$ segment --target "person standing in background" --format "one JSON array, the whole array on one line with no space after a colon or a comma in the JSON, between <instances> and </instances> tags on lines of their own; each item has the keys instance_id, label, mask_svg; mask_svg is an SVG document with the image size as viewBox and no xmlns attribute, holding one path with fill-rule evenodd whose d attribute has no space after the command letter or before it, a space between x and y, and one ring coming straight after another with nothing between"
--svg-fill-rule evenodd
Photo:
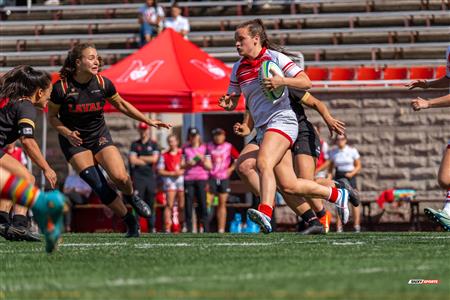
<instances>
[{"instance_id":1,"label":"person standing in background","mask_svg":"<svg viewBox=\"0 0 450 300\"><path fill-rule=\"evenodd\" d=\"M129 155L129 161L131 169L131 175L135 189L135 191L141 199L147 203L153 212L156 187L155 165L159 159L159 148L156 142L151 139L150 127L145 122L140 122L138 125L138 130L140 138L132 143ZM150 214L152 215L147 219L149 232L152 232L154 227L154 214ZM138 219L140 217L136 215Z\"/></svg>"},{"instance_id":2,"label":"person standing in background","mask_svg":"<svg viewBox=\"0 0 450 300\"><path fill-rule=\"evenodd\" d=\"M347 135L338 135L335 140L336 147L330 150L329 157L329 173L332 174L334 170L334 181L343 178L347 178L350 182L351 186L356 190L356 176L361 170L361 164L359 152L356 148L352 147L347 144ZM352 210L354 223L354 228L355 232L361 232L360 219L360 208L358 207L352 206ZM342 232L343 230L342 223L338 215L337 226L337 232Z\"/></svg>"},{"instance_id":3,"label":"person standing in background","mask_svg":"<svg viewBox=\"0 0 450 300\"><path fill-rule=\"evenodd\" d=\"M209 227L206 200L206 189L209 176L208 170L211 170L211 158L207 151L206 144L203 144L200 135L199 130L192 126L188 131L188 143L183 147L185 175L184 179L185 195L185 210L187 232L192 232L193 228L192 221L192 215L194 196L197 200L197 215L204 232L209 232Z\"/></svg>"},{"instance_id":4,"label":"person standing in background","mask_svg":"<svg viewBox=\"0 0 450 300\"><path fill-rule=\"evenodd\" d=\"M190 27L188 19L182 16L181 13L181 9L176 2L171 6L171 17L166 18L164 22L164 28L171 28L182 35L186 38L190 30Z\"/></svg>"},{"instance_id":5,"label":"person standing in background","mask_svg":"<svg viewBox=\"0 0 450 300\"><path fill-rule=\"evenodd\" d=\"M163 185L163 189L166 194L166 205L164 211L165 231L170 233L173 222L173 214L175 199L178 201L177 210L178 208L179 223L183 225L185 201L184 192L184 180L183 176L184 172L182 168L183 163L182 154L182 150L179 146L179 141L176 135L172 134L167 137L169 149L161 155L158 165L158 172L161 177L162 175Z\"/></svg>"},{"instance_id":6,"label":"person standing in background","mask_svg":"<svg viewBox=\"0 0 450 300\"><path fill-rule=\"evenodd\" d=\"M235 168L235 160L239 157L239 153L233 145L226 141L226 132L221 128L217 128L212 130L213 141L207 144L207 152L211 155L212 167L210 171L209 186L211 194L218 196L219 202L217 210L218 232L223 234L225 231L227 210L226 212L226 204L230 190L229 185L230 181L229 179Z\"/></svg>"},{"instance_id":7,"label":"person standing in background","mask_svg":"<svg viewBox=\"0 0 450 300\"><path fill-rule=\"evenodd\" d=\"M21 147L18 146L17 147L15 142L12 143L7 145L4 149L5 153L9 154L23 165L26 167L28 164L28 158L25 153Z\"/></svg>"},{"instance_id":8,"label":"person standing in background","mask_svg":"<svg viewBox=\"0 0 450 300\"><path fill-rule=\"evenodd\" d=\"M143 46L147 43L151 41L155 37L156 37L161 27L163 20L165 16L163 8L159 6L157 0L146 0L146 3L139 10L139 22L141 25L140 33L141 37L141 46Z\"/></svg>"}]
</instances>

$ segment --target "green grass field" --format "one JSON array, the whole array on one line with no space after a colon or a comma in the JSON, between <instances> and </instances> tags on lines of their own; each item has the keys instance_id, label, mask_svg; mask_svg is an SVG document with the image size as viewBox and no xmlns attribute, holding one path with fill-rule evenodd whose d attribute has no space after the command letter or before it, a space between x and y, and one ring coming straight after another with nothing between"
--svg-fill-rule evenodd
<instances>
[{"instance_id":1,"label":"green grass field","mask_svg":"<svg viewBox=\"0 0 450 300\"><path fill-rule=\"evenodd\" d=\"M0 241L1 264L0 281L0 299L225 299L388 299L411 300L449 299L450 291L450 235L443 233L387 233L331 234L324 236L300 236L293 233L277 233L269 235L192 234L168 235L161 234L145 235L139 239L125 239L117 234L78 234L66 235L56 254L45 255L42 243L32 243ZM441 282L436 285L408 285L408 279L437 279Z\"/></svg>"}]
</instances>

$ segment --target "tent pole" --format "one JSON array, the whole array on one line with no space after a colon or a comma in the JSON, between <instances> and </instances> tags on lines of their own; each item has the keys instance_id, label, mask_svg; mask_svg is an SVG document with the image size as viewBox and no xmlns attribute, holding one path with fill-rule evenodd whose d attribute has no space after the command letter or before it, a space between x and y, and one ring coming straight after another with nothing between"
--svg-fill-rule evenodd
<instances>
[{"instance_id":1,"label":"tent pole","mask_svg":"<svg viewBox=\"0 0 450 300\"><path fill-rule=\"evenodd\" d=\"M43 155L44 159L46 159L47 145L47 113L44 112L42 116L43 116L42 132L42 140L41 151ZM44 190L45 188L46 180L43 171L41 171L41 189Z\"/></svg>"},{"instance_id":2,"label":"tent pole","mask_svg":"<svg viewBox=\"0 0 450 300\"><path fill-rule=\"evenodd\" d=\"M195 125L196 122L195 121L195 113L191 113L190 116L190 127L195 127L196 123Z\"/></svg>"}]
</instances>

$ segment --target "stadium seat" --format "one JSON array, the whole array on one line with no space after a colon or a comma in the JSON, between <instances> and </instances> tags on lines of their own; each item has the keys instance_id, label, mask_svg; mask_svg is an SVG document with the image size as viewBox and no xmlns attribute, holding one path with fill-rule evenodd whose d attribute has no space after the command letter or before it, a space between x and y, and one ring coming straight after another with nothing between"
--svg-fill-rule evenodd
<instances>
[{"instance_id":1,"label":"stadium seat","mask_svg":"<svg viewBox=\"0 0 450 300\"><path fill-rule=\"evenodd\" d=\"M435 73L435 78L441 78L446 75L446 66L440 66L436 68Z\"/></svg>"},{"instance_id":2,"label":"stadium seat","mask_svg":"<svg viewBox=\"0 0 450 300\"><path fill-rule=\"evenodd\" d=\"M433 75L434 71L432 67L418 66L416 67L411 67L409 73L410 79L428 79L433 78Z\"/></svg>"},{"instance_id":3,"label":"stadium seat","mask_svg":"<svg viewBox=\"0 0 450 300\"><path fill-rule=\"evenodd\" d=\"M361 67L357 69L357 73L356 78L358 80L379 80L381 77L381 69L373 67Z\"/></svg>"},{"instance_id":4,"label":"stadium seat","mask_svg":"<svg viewBox=\"0 0 450 300\"><path fill-rule=\"evenodd\" d=\"M319 81L327 80L328 78L328 69L326 68L314 67L311 67L307 68L306 72L310 79L314 81L314 80Z\"/></svg>"},{"instance_id":5,"label":"stadium seat","mask_svg":"<svg viewBox=\"0 0 450 300\"><path fill-rule=\"evenodd\" d=\"M384 69L384 79L387 80L398 80L407 79L407 75L408 71L406 67L388 67Z\"/></svg>"},{"instance_id":6,"label":"stadium seat","mask_svg":"<svg viewBox=\"0 0 450 300\"><path fill-rule=\"evenodd\" d=\"M331 81L342 80L344 81L353 80L355 76L355 70L352 68L340 67L336 67L332 69L331 74Z\"/></svg>"}]
</instances>

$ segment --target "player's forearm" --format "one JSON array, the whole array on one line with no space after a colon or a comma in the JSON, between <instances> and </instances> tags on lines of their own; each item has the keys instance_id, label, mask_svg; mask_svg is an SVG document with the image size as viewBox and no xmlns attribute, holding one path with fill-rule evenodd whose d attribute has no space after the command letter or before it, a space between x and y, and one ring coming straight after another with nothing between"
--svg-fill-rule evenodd
<instances>
[{"instance_id":1,"label":"player's forearm","mask_svg":"<svg viewBox=\"0 0 450 300\"><path fill-rule=\"evenodd\" d=\"M57 132L61 135L65 137L71 134L72 130L71 130L64 125L59 119L57 116L50 116L49 118L49 122L52 127L56 129Z\"/></svg>"},{"instance_id":2,"label":"player's forearm","mask_svg":"<svg viewBox=\"0 0 450 300\"><path fill-rule=\"evenodd\" d=\"M448 95L437 98L432 99L428 100L429 107L431 108L446 107L450 107L450 94L448 94Z\"/></svg>"},{"instance_id":3,"label":"player's forearm","mask_svg":"<svg viewBox=\"0 0 450 300\"><path fill-rule=\"evenodd\" d=\"M244 116L242 124L247 126L250 130L251 131L253 130L254 126L254 121L250 113L250 111L246 110L244 114Z\"/></svg>"},{"instance_id":4,"label":"player's forearm","mask_svg":"<svg viewBox=\"0 0 450 300\"><path fill-rule=\"evenodd\" d=\"M307 90L311 88L312 87L312 83L307 75L303 72L298 75L298 76L293 78L285 77L283 79L284 84L289 87L303 90Z\"/></svg>"},{"instance_id":5,"label":"player's forearm","mask_svg":"<svg viewBox=\"0 0 450 300\"><path fill-rule=\"evenodd\" d=\"M324 103L317 99L312 96L310 96L309 99L313 100L310 102L302 102L304 103L311 108L317 111L321 116L325 122L332 118L332 117L327 107Z\"/></svg>"},{"instance_id":6,"label":"player's forearm","mask_svg":"<svg viewBox=\"0 0 450 300\"><path fill-rule=\"evenodd\" d=\"M148 117L147 117L133 106L133 105L128 102L124 100L121 101L115 104L113 104L118 110L129 117L141 122L150 123L150 121Z\"/></svg>"},{"instance_id":7,"label":"player's forearm","mask_svg":"<svg viewBox=\"0 0 450 300\"><path fill-rule=\"evenodd\" d=\"M443 77L435 80L427 81L426 80L427 88L449 88L450 86L450 78L449 78L445 76Z\"/></svg>"},{"instance_id":8,"label":"player's forearm","mask_svg":"<svg viewBox=\"0 0 450 300\"><path fill-rule=\"evenodd\" d=\"M22 138L21 141L25 151L32 161L42 170L46 170L51 169L49 165L44 157L41 152L37 143L34 138Z\"/></svg>"}]
</instances>

